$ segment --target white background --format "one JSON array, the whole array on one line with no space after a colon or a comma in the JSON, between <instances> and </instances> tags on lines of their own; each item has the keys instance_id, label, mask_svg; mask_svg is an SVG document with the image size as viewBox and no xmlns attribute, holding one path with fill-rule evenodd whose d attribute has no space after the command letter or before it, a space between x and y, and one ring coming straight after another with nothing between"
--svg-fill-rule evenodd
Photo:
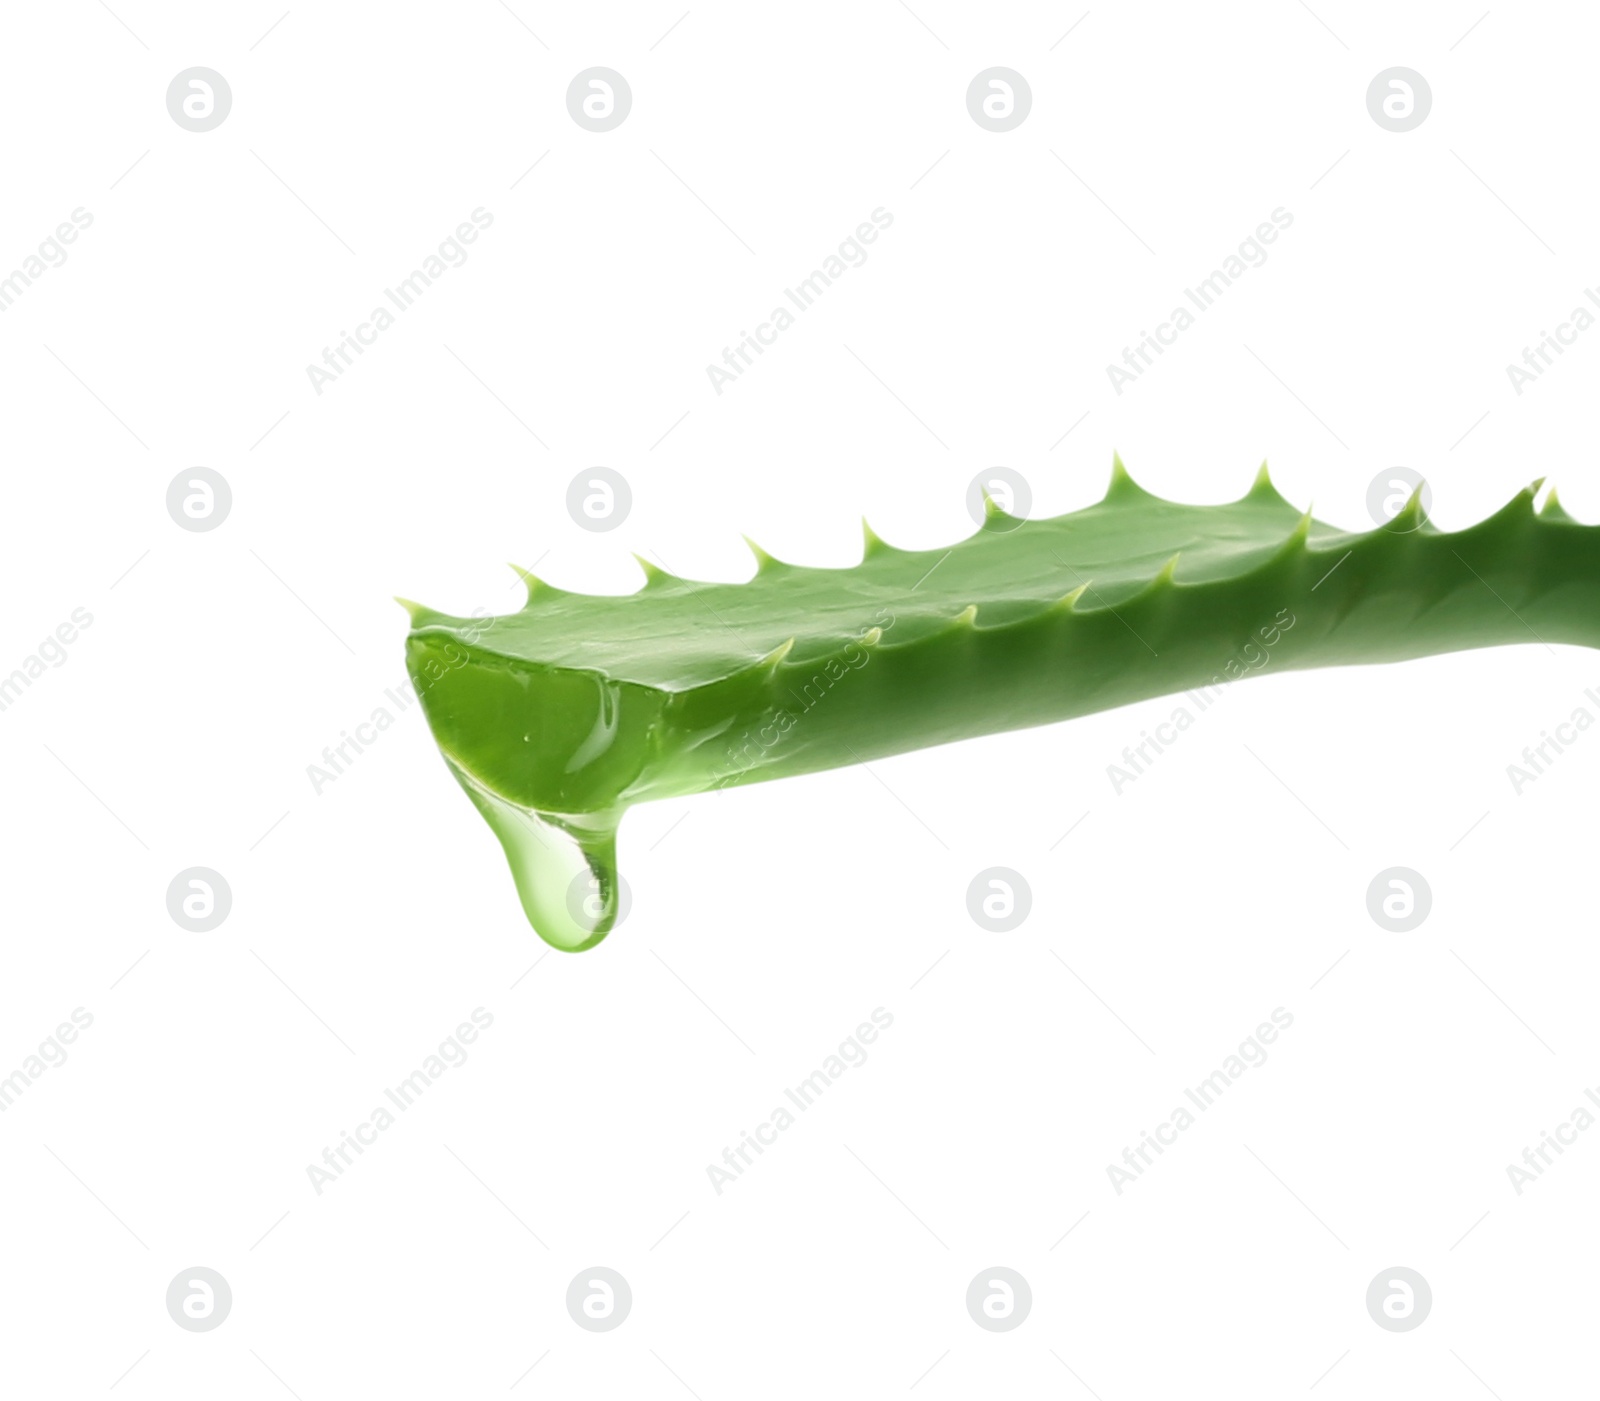
<instances>
[{"instance_id":1,"label":"white background","mask_svg":"<svg viewBox=\"0 0 1600 1401\"><path fill-rule=\"evenodd\" d=\"M890 542L927 548L967 534L966 484L997 463L1025 474L1039 515L1095 500L1116 448L1150 490L1196 503L1238 497L1265 456L1283 493L1340 526L1365 528L1367 483L1395 464L1427 474L1439 525L1468 525L1547 472L1580 519L1600 519L1591 416L1598 334L1518 397L1504 370L1596 280L1594 15L1575 3L1481 12L1477 4L998 5L896 4L613 6L330 4L274 7L76 1L7 12L5 271L81 205L95 222L0 318L8 472L0 672L19 665L78 606L95 621L1 718L7 875L0 1076L81 1005L94 1026L0 1118L5 1391L28 1396L266 1397L550 1395L1021 1396L1558 1395L1592 1368L1595 1133L1517 1196L1505 1169L1600 1081L1591 932L1593 732L1518 797L1505 767L1600 682L1587 652L1529 646L1366 670L1268 675L1228 695L1120 797L1105 768L1174 702L633 812L620 838L633 914L592 953L548 953L523 920L498 845L449 778L415 708L318 796L305 771L402 678L403 595L460 613L517 606L511 559L568 588L627 592L648 549L688 576L734 580L751 572L740 530L795 562L851 563L864 513ZM1294 216L1269 256L1119 398L1104 370L1280 205ZM1280 1005L1295 1017L1270 1056L1120 1197L1105 1170ZM744 377L717 396L704 370L880 205L893 227ZM895 1018L869 1056L719 1197L705 1171L878 1006ZM304 370L480 205L494 224L399 323L319 397ZM305 1170L480 1005L495 1023L425 1098L319 1196ZM634 1311L614 1333L581 1332L562 1303L569 1279L599 1263L630 1280ZM629 479L634 511L613 534L580 531L563 506L571 477L599 463ZM997 1263L1030 1280L1034 1311L1015 1332L981 1331L963 1306L968 1280ZM967 917L967 882L995 864L1026 876L1034 908L1020 930L990 935ZM1434 1311L1414 1333L1381 1331L1363 1304L1369 1280L1397 1264L1430 1280ZM180 1331L163 1306L169 1280L196 1264L228 1278L234 1309L213 1333ZM1435 903L1422 928L1397 936L1368 918L1367 883L1395 864L1423 872ZM197 464L227 477L233 511L211 534L180 531L164 509L168 481ZM235 903L214 933L185 932L166 913L168 881L195 864L223 872ZM1435 105L1418 130L1393 135L1367 115L1367 83L1395 64L1424 73ZM972 75L1000 63L1026 76L1033 110L1010 134L980 130L964 104ZM167 83L193 64L227 77L233 112L205 135L168 118ZM566 85L593 64L626 76L634 110L606 135L568 117Z\"/></svg>"}]
</instances>

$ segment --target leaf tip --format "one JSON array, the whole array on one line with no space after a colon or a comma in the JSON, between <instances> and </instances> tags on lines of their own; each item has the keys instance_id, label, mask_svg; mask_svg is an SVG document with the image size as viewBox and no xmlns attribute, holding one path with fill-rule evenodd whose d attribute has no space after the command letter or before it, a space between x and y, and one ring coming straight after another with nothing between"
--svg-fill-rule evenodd
<instances>
[{"instance_id":1,"label":"leaf tip","mask_svg":"<svg viewBox=\"0 0 1600 1401\"><path fill-rule=\"evenodd\" d=\"M537 596L556 597L565 592L549 584L528 570L514 563L508 563L508 567L512 569L523 582L527 595L524 607L532 606Z\"/></svg>"},{"instance_id":2,"label":"leaf tip","mask_svg":"<svg viewBox=\"0 0 1600 1401\"><path fill-rule=\"evenodd\" d=\"M644 590L648 590L659 587L673 581L673 576L652 561L637 552L633 552L633 557L639 565L645 576Z\"/></svg>"},{"instance_id":3,"label":"leaf tip","mask_svg":"<svg viewBox=\"0 0 1600 1401\"><path fill-rule=\"evenodd\" d=\"M1426 523L1428 519L1426 504L1424 498L1429 491L1428 484L1424 480L1419 482L1405 503L1388 524L1391 529L1398 528L1404 531L1414 530Z\"/></svg>"},{"instance_id":4,"label":"leaf tip","mask_svg":"<svg viewBox=\"0 0 1600 1401\"><path fill-rule=\"evenodd\" d=\"M1244 500L1289 504L1272 480L1268 463L1264 460L1260 466Z\"/></svg>"},{"instance_id":5,"label":"leaf tip","mask_svg":"<svg viewBox=\"0 0 1600 1401\"><path fill-rule=\"evenodd\" d=\"M754 663L757 670L770 672L775 670L787 657L795 644L796 638L792 636Z\"/></svg>"},{"instance_id":6,"label":"leaf tip","mask_svg":"<svg viewBox=\"0 0 1600 1401\"><path fill-rule=\"evenodd\" d=\"M1565 509L1559 499L1557 488L1552 485L1546 496L1542 507L1538 513L1540 519L1555 522L1572 522L1576 520Z\"/></svg>"},{"instance_id":7,"label":"leaf tip","mask_svg":"<svg viewBox=\"0 0 1600 1401\"><path fill-rule=\"evenodd\" d=\"M863 560L867 560L884 553L891 552L894 548L886 543L873 529L864 515L861 521L864 547Z\"/></svg>"},{"instance_id":8,"label":"leaf tip","mask_svg":"<svg viewBox=\"0 0 1600 1401\"><path fill-rule=\"evenodd\" d=\"M750 550L756 561L758 574L764 573L780 566L780 562L747 535L740 535L744 542Z\"/></svg>"},{"instance_id":9,"label":"leaf tip","mask_svg":"<svg viewBox=\"0 0 1600 1401\"><path fill-rule=\"evenodd\" d=\"M1119 453L1114 453L1110 480L1104 500L1108 502L1145 500L1154 498L1132 478Z\"/></svg>"},{"instance_id":10,"label":"leaf tip","mask_svg":"<svg viewBox=\"0 0 1600 1401\"><path fill-rule=\"evenodd\" d=\"M1079 585L1056 601L1052 608L1059 612L1074 613L1080 611L1077 606L1090 587L1089 581Z\"/></svg>"}]
</instances>

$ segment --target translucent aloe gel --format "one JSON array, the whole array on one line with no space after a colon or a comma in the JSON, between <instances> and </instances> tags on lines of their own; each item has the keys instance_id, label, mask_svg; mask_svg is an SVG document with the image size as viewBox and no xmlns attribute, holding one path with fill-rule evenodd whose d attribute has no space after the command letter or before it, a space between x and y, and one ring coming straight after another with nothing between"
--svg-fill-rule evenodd
<instances>
[{"instance_id":1,"label":"translucent aloe gel","mask_svg":"<svg viewBox=\"0 0 1600 1401\"><path fill-rule=\"evenodd\" d=\"M561 950L588 949L607 934L617 916L616 827L631 804L840 766L980 735L1045 724L1231 678L1226 663L1290 612L1294 634L1273 670L1394 661L1457 650L1538 640L1600 646L1600 529L1572 521L1552 494L1536 514L1537 481L1490 518L1462 532L1442 533L1424 518L1419 491L1391 523L1367 533L1344 532L1299 512L1274 490L1264 466L1245 498L1222 506L1190 506L1161 500L1138 487L1117 460L1105 499L1081 512L1020 523L990 502L984 526L947 550L899 551L867 530L863 560L849 569L785 565L756 548L756 576L735 586L677 579L644 562L645 587L623 598L569 594L523 573L529 599L519 612L489 619L451 617L410 603L407 666L445 761L504 846L526 914L543 939Z\"/></svg>"}]
</instances>

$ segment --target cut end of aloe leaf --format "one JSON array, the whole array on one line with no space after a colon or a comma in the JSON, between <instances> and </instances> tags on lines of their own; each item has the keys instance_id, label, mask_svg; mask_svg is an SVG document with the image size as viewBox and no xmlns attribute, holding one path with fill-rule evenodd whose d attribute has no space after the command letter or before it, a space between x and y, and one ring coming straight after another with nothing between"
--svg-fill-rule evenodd
<instances>
[{"instance_id":1,"label":"cut end of aloe leaf","mask_svg":"<svg viewBox=\"0 0 1600 1401\"><path fill-rule=\"evenodd\" d=\"M490 618L450 616L408 601L407 666L448 767L502 843L528 920L552 946L573 952L597 944L625 913L615 842L628 806L826 769L1006 730L1043 725L1191 688L1224 686L1265 666L1268 671L1398 661L1442 652L1531 641L1600 645L1600 529L1573 521L1552 491L1535 511L1542 478L1485 521L1462 531L1442 532L1428 520L1420 487L1394 518L1367 531L1341 531L1286 502L1262 465L1245 497L1216 507L1175 504L1143 490L1116 457L1105 498L1091 507L1047 520L1010 518L986 494L984 523L970 537L938 550L911 551L889 546L863 521L863 559L846 570L780 563L751 541L757 572L743 585L682 580L640 557L645 583L631 596L597 597L558 590L520 569L529 597L518 612Z\"/></svg>"}]
</instances>

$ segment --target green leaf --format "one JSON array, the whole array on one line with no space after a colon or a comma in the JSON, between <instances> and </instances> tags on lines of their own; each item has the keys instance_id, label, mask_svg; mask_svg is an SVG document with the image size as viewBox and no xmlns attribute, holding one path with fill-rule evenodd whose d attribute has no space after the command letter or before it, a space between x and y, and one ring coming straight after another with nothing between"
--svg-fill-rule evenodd
<instances>
[{"instance_id":1,"label":"green leaf","mask_svg":"<svg viewBox=\"0 0 1600 1401\"><path fill-rule=\"evenodd\" d=\"M1530 642L1600 644L1600 528L1578 525L1553 500L1535 514L1536 481L1492 517L1462 532L1440 532L1424 517L1420 490L1392 522L1368 532L1344 532L1298 511L1274 490L1265 468L1237 502L1203 507L1164 501L1139 488L1118 459L1103 501L1057 518L1017 522L991 501L977 533L943 550L903 551L885 543L866 526L864 559L851 569L818 569L778 562L752 543L758 570L744 585L681 580L645 562L646 585L623 598L566 593L524 573L529 599L518 613L488 619L450 617L413 604L406 662L442 754L506 847L526 913L542 936L561 949L589 948L609 931L619 912L614 833L630 804L840 766L980 735L1043 724L1249 675L1265 647L1276 669L1387 662L1476 647Z\"/></svg>"}]
</instances>

